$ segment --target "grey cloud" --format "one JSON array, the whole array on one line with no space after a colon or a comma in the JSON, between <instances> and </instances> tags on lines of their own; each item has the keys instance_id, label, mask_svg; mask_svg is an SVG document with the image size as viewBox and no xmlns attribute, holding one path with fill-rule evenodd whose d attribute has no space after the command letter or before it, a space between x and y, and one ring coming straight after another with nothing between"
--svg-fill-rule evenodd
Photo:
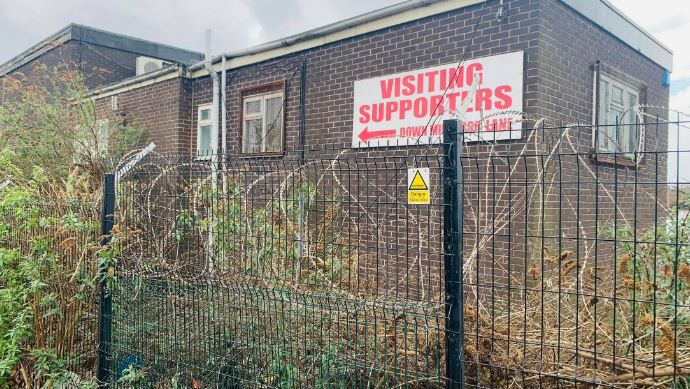
<instances>
[{"instance_id":1,"label":"grey cloud","mask_svg":"<svg viewBox=\"0 0 690 389\"><path fill-rule=\"evenodd\" d=\"M211 27L214 37L213 52L218 53L242 48L296 33L393 4L402 0L280 0L206 0L202 1L186 0L90 0L34 0L30 1L0 0L0 63L4 62L68 24L74 22L114 32L199 51L204 51L204 30Z\"/></svg>"}]
</instances>

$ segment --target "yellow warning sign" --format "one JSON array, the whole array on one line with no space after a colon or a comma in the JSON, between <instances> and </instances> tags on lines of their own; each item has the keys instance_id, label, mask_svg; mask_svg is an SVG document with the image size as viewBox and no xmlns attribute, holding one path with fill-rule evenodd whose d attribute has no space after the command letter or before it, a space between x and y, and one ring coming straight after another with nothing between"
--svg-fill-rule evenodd
<instances>
[{"instance_id":1,"label":"yellow warning sign","mask_svg":"<svg viewBox=\"0 0 690 389\"><path fill-rule=\"evenodd\" d=\"M408 168L408 204L430 204L429 168Z\"/></svg>"},{"instance_id":2,"label":"yellow warning sign","mask_svg":"<svg viewBox=\"0 0 690 389\"><path fill-rule=\"evenodd\" d=\"M428 192L428 187L421 174L418 170L415 173L415 174L409 187L409 190L427 190Z\"/></svg>"}]
</instances>

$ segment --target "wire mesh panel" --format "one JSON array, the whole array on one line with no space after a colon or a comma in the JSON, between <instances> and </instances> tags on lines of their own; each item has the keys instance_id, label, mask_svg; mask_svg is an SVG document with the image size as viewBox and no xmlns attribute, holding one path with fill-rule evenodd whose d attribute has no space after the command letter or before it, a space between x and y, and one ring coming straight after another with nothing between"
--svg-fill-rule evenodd
<instances>
[{"instance_id":1,"label":"wire mesh panel","mask_svg":"<svg viewBox=\"0 0 690 389\"><path fill-rule=\"evenodd\" d=\"M277 159L242 159L221 155L205 159L149 157L118 181L117 214L113 242L117 255L110 287L112 299L111 381L141 387L360 387L444 387L444 318L440 159L437 152L384 149L365 151L322 149L297 153ZM431 205L407 205L408 167L430 168Z\"/></svg>"},{"instance_id":2,"label":"wire mesh panel","mask_svg":"<svg viewBox=\"0 0 690 389\"><path fill-rule=\"evenodd\" d=\"M473 387L687 387L690 383L690 319L687 202L687 183L676 175L668 176L668 162L684 160L686 150L668 151L668 137L679 137L688 124L649 118L646 124L632 123L598 127L539 123L534 129L524 131L524 144L518 148L499 143L476 145L463 154L464 184L464 252L465 332L467 366L466 383ZM619 146L615 141L623 131L634 131L640 143ZM609 136L614 147L599 147L598 136Z\"/></svg>"},{"instance_id":3,"label":"wire mesh panel","mask_svg":"<svg viewBox=\"0 0 690 389\"><path fill-rule=\"evenodd\" d=\"M136 387L360 387L365 388L459 386L454 363L459 363L455 306L460 300L444 295L450 288L444 263L462 256L464 383L471 387L688 387L690 371L690 259L688 255L688 190L681 163L686 151L669 151L668 141L675 136L677 145L686 124L647 118L632 123L609 126L552 125L539 120L531 129L524 123L520 140L492 142L458 130L457 137L465 140L458 164L451 164L460 144L356 150L325 149L290 153L280 158L246 159L222 155L199 159L152 157L143 160L117 183L117 223L113 232L113 265L106 284L112 296L112 342L108 345L111 382ZM408 168L429 168L430 204L408 205ZM449 229L450 208L461 210ZM448 186L461 187L456 199ZM457 234L463 245L451 242Z\"/></svg>"}]
</instances>

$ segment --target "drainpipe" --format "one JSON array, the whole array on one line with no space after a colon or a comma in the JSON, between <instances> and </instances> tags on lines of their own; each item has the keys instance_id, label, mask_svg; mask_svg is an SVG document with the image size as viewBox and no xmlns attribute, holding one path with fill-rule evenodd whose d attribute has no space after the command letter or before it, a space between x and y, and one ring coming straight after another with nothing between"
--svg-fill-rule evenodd
<instances>
[{"instance_id":1,"label":"drainpipe","mask_svg":"<svg viewBox=\"0 0 690 389\"><path fill-rule=\"evenodd\" d=\"M219 82L218 75L214 70L212 65L211 42L211 31L209 28L206 32L206 52L204 65L212 80L212 104L212 126L211 147L212 157L216 156L218 149L218 116L219 100L218 102Z\"/></svg>"},{"instance_id":2,"label":"drainpipe","mask_svg":"<svg viewBox=\"0 0 690 389\"><path fill-rule=\"evenodd\" d=\"M227 90L226 61L226 57L222 55L221 61L222 65L221 82L221 145L220 149L222 154L222 161L222 191L223 195L226 195L227 189L227 176L226 172L227 150L227 102L226 98Z\"/></svg>"},{"instance_id":3,"label":"drainpipe","mask_svg":"<svg viewBox=\"0 0 690 389\"><path fill-rule=\"evenodd\" d=\"M218 116L219 100L218 96L219 88L219 82L217 73L213 70L211 48L211 30L207 28L206 35L205 67L209 74L212 80L212 108L211 112L212 120L211 143L211 179L212 193L215 194L217 190L217 166L218 144ZM212 223L209 223L208 242L208 253L207 260L208 270L210 274L214 274L213 257L214 239Z\"/></svg>"}]
</instances>

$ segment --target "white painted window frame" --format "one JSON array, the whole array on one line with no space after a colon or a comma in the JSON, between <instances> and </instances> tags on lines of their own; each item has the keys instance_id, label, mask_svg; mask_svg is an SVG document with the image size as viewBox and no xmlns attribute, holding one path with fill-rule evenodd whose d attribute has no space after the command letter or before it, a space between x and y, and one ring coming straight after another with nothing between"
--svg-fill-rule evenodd
<instances>
[{"instance_id":1,"label":"white painted window frame","mask_svg":"<svg viewBox=\"0 0 690 389\"><path fill-rule=\"evenodd\" d=\"M211 126L211 132L210 136L213 136L213 115L212 110L213 104L205 104L203 105L199 105L197 111L197 123L196 150L197 158L204 160L209 159L213 156L205 154L207 153L202 154L201 143L201 128L204 126ZM201 114L203 110L209 110L209 118L205 120L202 120L202 114ZM210 142L213 142L212 138ZM209 144L209 150L211 147Z\"/></svg>"},{"instance_id":2,"label":"white painted window frame","mask_svg":"<svg viewBox=\"0 0 690 389\"><path fill-rule=\"evenodd\" d=\"M241 148L242 154L247 155L276 154L284 152L284 145L283 147L285 133L284 124L284 91L274 91L260 94L244 96L242 99L242 120L241 129L242 141ZM283 105L278 114L278 120L280 124L281 138L281 144L280 151L266 151L266 145L267 131L273 123L273 120L269 121L266 115L266 101L273 98L280 98ZM256 152L249 151L245 151L245 138L247 137L246 120L262 119L262 127L261 132L262 136L260 150ZM256 113L247 113L246 107L248 102L260 101L260 110Z\"/></svg>"},{"instance_id":3,"label":"white painted window frame","mask_svg":"<svg viewBox=\"0 0 690 389\"><path fill-rule=\"evenodd\" d=\"M619 131L618 138L620 138L620 131L627 130L626 125L634 125L634 123L628 123L625 116L636 106L641 104L642 88L638 86L635 86L599 69L595 75L598 79L593 106L596 113L594 116L597 120L597 130L604 131L611 129L610 133L604 132L597 135L594 131L592 142L596 153L603 153L605 159L614 159L616 155L631 160L636 163L640 162L643 155L643 151L645 132L644 122L640 120L639 126L637 134L633 131L626 131L625 136L635 136L636 145L635 149L627 149L632 142L626 141L622 146L617 138L612 144L617 148L603 147L606 142L602 140L602 136L609 138L611 133L615 134L616 130L615 123L608 123L609 118L608 114L612 108L617 110L623 113L623 117L618 117L618 124L621 126L616 129ZM622 104L612 101L612 93L614 86L622 90ZM608 101L604 103L606 107L606 111L601 113L601 99L605 98L603 87L604 83L608 85L606 93ZM636 100L636 105L630 107L629 98L630 95L634 95Z\"/></svg>"}]
</instances>

